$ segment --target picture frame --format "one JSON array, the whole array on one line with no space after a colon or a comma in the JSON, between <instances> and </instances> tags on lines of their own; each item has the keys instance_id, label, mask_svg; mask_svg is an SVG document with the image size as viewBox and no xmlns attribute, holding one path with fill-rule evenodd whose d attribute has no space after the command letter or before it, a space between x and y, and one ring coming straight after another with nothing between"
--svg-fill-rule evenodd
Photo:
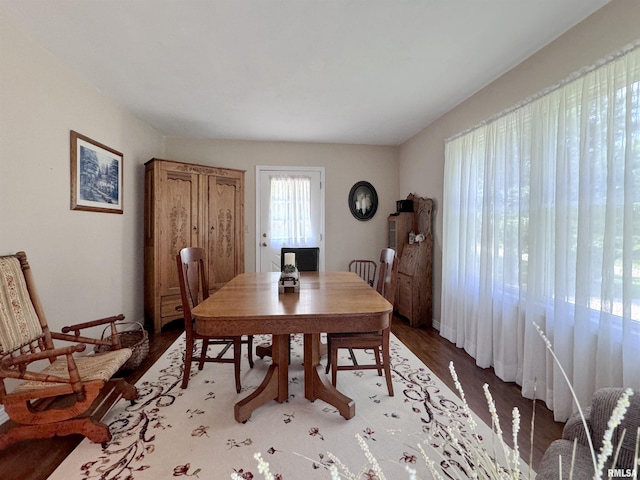
<instances>
[{"instance_id":1,"label":"picture frame","mask_svg":"<svg viewBox=\"0 0 640 480\"><path fill-rule=\"evenodd\" d=\"M103 144L72 130L70 134L71 178L71 210L77 210L121 214L123 214L123 175L124 159L123 154Z\"/></svg>"},{"instance_id":2,"label":"picture frame","mask_svg":"<svg viewBox=\"0 0 640 480\"><path fill-rule=\"evenodd\" d=\"M359 181L353 185L349 193L348 202L349 208L353 216L360 221L366 221L374 217L378 207L378 198L377 193L372 184L366 181Z\"/></svg>"}]
</instances>

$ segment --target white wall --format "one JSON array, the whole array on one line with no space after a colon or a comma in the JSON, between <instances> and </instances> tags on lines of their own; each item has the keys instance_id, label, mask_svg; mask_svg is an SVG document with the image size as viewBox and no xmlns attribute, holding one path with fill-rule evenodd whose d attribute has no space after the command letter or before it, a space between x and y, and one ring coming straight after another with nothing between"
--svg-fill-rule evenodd
<instances>
[{"instance_id":1,"label":"white wall","mask_svg":"<svg viewBox=\"0 0 640 480\"><path fill-rule=\"evenodd\" d=\"M386 246L386 217L395 211L395 202L399 197L398 180L397 148L391 147L351 145L208 140L166 138L166 155L168 159L246 170L245 183L245 220L247 233L245 239L245 270L255 271L255 244L256 240L255 223L255 165L298 166L325 166L326 196L325 228L325 270L346 270L349 260L357 258L379 259L380 250ZM379 207L374 217L368 221L358 221L351 214L347 201L351 186L362 179L374 185L379 199Z\"/></svg>"},{"instance_id":2,"label":"white wall","mask_svg":"<svg viewBox=\"0 0 640 480\"><path fill-rule=\"evenodd\" d=\"M143 316L143 164L152 157L165 158L246 169L246 270L253 270L255 263L255 165L303 165L324 166L326 170L326 269L343 269L353 257L377 258L386 241L386 216L394 211L398 193L397 148L393 147L167 139L155 131L101 93L0 15L0 204L3 210L0 231L0 256L22 250L27 252L50 325L55 330L69 323L88 320L122 312L130 320L141 320ZM69 130L75 130L124 154L124 215L70 210L70 163ZM369 180L377 189L380 204L377 215L367 223L352 218L347 205L347 196L352 185L359 180Z\"/></svg>"},{"instance_id":3,"label":"white wall","mask_svg":"<svg viewBox=\"0 0 640 480\"><path fill-rule=\"evenodd\" d=\"M0 15L0 207L0 255L26 250L50 326L55 330L67 324L122 313L130 320L141 320L143 316L143 248L143 162L163 153L163 137L96 90ZM124 215L70 210L70 130L75 130L122 153L124 157Z\"/></svg>"},{"instance_id":4,"label":"white wall","mask_svg":"<svg viewBox=\"0 0 640 480\"><path fill-rule=\"evenodd\" d=\"M439 325L441 311L442 247L442 203L444 164L444 145L445 139L480 122L549 86L556 84L573 72L593 63L640 37L640 0L614 0L522 63L434 122L417 135L401 146L399 157L400 190L434 198L436 202L435 229L434 286L434 320Z\"/></svg>"},{"instance_id":5,"label":"white wall","mask_svg":"<svg viewBox=\"0 0 640 480\"><path fill-rule=\"evenodd\" d=\"M327 269L344 268L349 259L363 256L376 258L386 242L386 216L395 210L395 201L411 193L436 199L435 240L434 318L440 320L442 221L441 208L445 139L532 94L640 36L640 2L633 0L615 0L504 76L429 126L399 148L371 146L167 139L103 95L0 16L0 203L2 210L0 229L0 255L25 250L29 256L44 305L53 329L74 321L122 312L131 320L142 319L142 276L143 162L156 157L246 169L246 264L249 271L255 265L255 165L310 165L326 167L326 200ZM124 215L73 211L69 210L69 131L73 129L123 153L125 161ZM347 206L347 195L353 183L366 179L376 187L380 201L379 211L369 223L354 220Z\"/></svg>"}]
</instances>

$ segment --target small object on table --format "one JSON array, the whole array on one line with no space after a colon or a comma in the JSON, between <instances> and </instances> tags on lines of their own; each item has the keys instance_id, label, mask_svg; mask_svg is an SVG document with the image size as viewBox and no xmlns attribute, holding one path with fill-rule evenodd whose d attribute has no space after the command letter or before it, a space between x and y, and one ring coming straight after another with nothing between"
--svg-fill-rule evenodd
<instances>
[{"instance_id":1,"label":"small object on table","mask_svg":"<svg viewBox=\"0 0 640 480\"><path fill-rule=\"evenodd\" d=\"M283 254L285 258L284 262L284 265L296 266L295 256L295 252L287 252Z\"/></svg>"},{"instance_id":2,"label":"small object on table","mask_svg":"<svg viewBox=\"0 0 640 480\"><path fill-rule=\"evenodd\" d=\"M293 291L294 293L298 293L300 288L299 273L295 265L286 263L282 271L278 284L278 290L279 294L284 293L288 291ZM296 255L291 253L286 253L285 256L290 255Z\"/></svg>"}]
</instances>

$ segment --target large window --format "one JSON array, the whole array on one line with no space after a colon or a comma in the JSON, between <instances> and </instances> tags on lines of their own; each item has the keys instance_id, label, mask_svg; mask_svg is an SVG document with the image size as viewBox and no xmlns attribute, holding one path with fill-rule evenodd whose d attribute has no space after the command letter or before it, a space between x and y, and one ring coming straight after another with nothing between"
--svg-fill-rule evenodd
<instances>
[{"instance_id":1,"label":"large window","mask_svg":"<svg viewBox=\"0 0 640 480\"><path fill-rule=\"evenodd\" d=\"M561 420L573 410L568 391L547 357L532 324L537 322L547 333L579 393L587 399L596 387L612 385L640 386L640 224L640 49L636 45L473 129L446 142L443 259L443 334L475 355L481 366L494 366L501 377L521 383L525 394L531 395L536 386Z\"/></svg>"}]
</instances>

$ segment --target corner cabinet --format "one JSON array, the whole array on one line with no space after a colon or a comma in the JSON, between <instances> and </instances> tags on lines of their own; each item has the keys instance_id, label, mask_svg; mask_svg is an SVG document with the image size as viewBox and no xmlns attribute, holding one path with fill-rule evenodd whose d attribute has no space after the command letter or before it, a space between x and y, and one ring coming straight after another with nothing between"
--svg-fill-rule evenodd
<instances>
[{"instance_id":1,"label":"corner cabinet","mask_svg":"<svg viewBox=\"0 0 640 480\"><path fill-rule=\"evenodd\" d=\"M394 248L399 258L398 279L395 309L398 314L408 320L411 326L431 325L433 312L433 246L432 217L434 206L433 200L412 195L407 198L413 201L413 212L405 212L390 216L388 222L389 247ZM424 234L424 240L419 243L409 244L409 231Z\"/></svg>"},{"instance_id":2,"label":"corner cabinet","mask_svg":"<svg viewBox=\"0 0 640 480\"><path fill-rule=\"evenodd\" d=\"M152 159L145 164L144 269L144 308L147 327L158 331L169 322L183 317L176 261L176 255L183 247L192 246L204 248L207 253L209 286L212 293L244 270L244 171L178 162L170 160Z\"/></svg>"}]
</instances>

